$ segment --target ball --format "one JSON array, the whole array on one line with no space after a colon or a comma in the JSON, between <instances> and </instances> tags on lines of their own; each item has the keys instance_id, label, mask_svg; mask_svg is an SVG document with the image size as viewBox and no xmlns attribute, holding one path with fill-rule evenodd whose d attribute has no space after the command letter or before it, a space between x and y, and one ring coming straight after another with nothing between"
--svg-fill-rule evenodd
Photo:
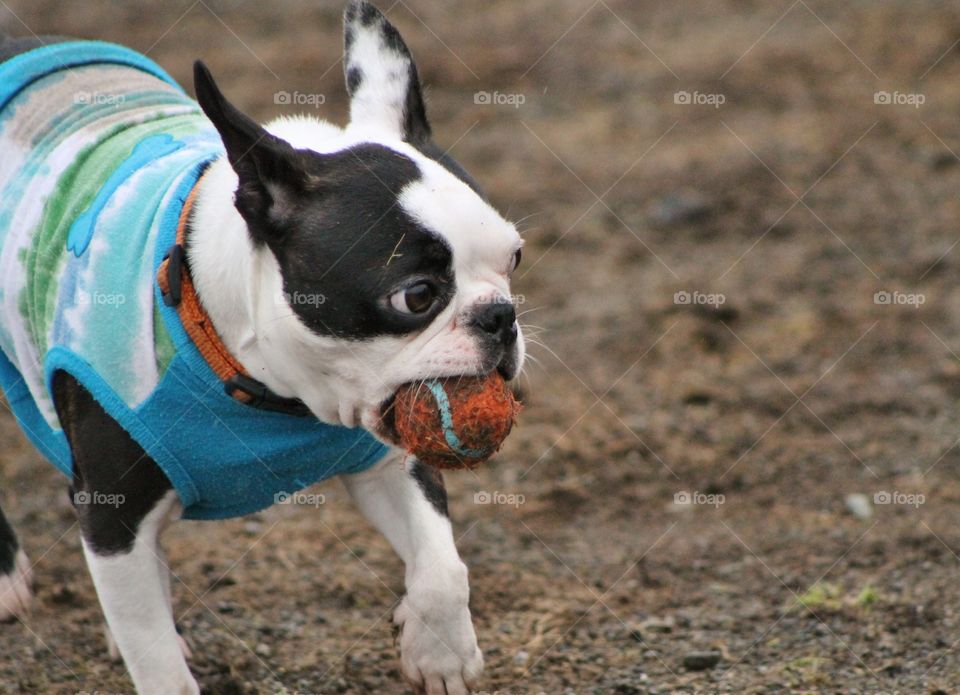
<instances>
[{"instance_id":1,"label":"ball","mask_svg":"<svg viewBox=\"0 0 960 695\"><path fill-rule=\"evenodd\" d=\"M398 389L386 415L390 419L400 443L422 463L441 468L472 468L484 462L497 451L511 430L521 406L502 377L496 372L489 375L474 377L451 377L407 384Z\"/></svg>"}]
</instances>

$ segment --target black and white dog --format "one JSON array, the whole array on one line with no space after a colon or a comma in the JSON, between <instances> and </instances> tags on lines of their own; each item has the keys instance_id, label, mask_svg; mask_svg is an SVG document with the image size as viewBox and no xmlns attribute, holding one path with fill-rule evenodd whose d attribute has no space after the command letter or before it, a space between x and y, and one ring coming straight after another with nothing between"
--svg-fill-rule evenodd
<instances>
[{"instance_id":1,"label":"black and white dog","mask_svg":"<svg viewBox=\"0 0 960 695\"><path fill-rule=\"evenodd\" d=\"M384 404L401 384L426 378L499 371L512 380L524 364L524 344L510 300L510 277L519 260L521 240L514 227L496 212L461 167L432 142L416 68L399 34L372 5L354 0L346 10L344 67L350 100L350 123L345 129L310 117L282 118L260 127L228 103L202 65L195 72L197 100L221 138L227 154L209 165L199 185L187 232L187 263L200 300L229 353L274 394L303 402L320 422L364 428L388 444L381 420ZM111 634L139 693L146 695L196 694L200 690L186 663L187 650L174 625L168 572L158 540L162 529L182 512L181 500L160 468L77 379L64 372L52 376L52 397L72 454L74 491L116 495L121 505L77 505L83 548ZM341 478L362 512L387 538L406 565L406 594L396 611L403 674L418 691L462 695L475 687L484 665L470 616L467 570L455 549L442 479L392 445L389 454L371 469ZM24 615L29 603L31 567L10 526L0 512L0 618ZM294 294L325 296L324 303L293 307L273 299ZM330 255L344 258L336 270L330 271Z\"/></svg>"}]
</instances>

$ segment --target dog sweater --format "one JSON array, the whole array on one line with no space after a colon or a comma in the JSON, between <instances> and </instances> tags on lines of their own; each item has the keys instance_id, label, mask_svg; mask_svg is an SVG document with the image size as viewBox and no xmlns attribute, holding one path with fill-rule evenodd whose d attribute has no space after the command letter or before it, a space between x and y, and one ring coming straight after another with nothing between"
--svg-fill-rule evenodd
<instances>
[{"instance_id":1,"label":"dog sweater","mask_svg":"<svg viewBox=\"0 0 960 695\"><path fill-rule=\"evenodd\" d=\"M60 369L74 376L164 471L184 504L184 517L198 519L227 518L262 509L317 481L336 475L364 471L382 458L388 448L363 430L325 424L313 418L255 409L231 397L184 328L176 309L165 305L156 278L165 253L173 244L184 203L206 164L224 154L218 134L196 105L158 65L132 50L101 42L71 41L29 50L0 64L0 385L22 429L39 450L68 476L72 474L71 453L51 399L51 376Z\"/></svg>"}]
</instances>

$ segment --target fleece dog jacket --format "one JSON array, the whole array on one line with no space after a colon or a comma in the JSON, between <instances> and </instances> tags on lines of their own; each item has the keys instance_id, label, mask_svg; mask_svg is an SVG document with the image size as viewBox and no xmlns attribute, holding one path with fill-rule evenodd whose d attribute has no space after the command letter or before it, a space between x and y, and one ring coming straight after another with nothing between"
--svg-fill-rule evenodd
<instances>
[{"instance_id":1,"label":"fleece dog jacket","mask_svg":"<svg viewBox=\"0 0 960 695\"><path fill-rule=\"evenodd\" d=\"M156 279L158 269L174 240L184 202L207 164L224 153L219 137L196 103L156 64L128 48L97 42L73 41L36 48L0 63L0 385L22 429L41 452L63 472L72 475L71 454L51 398L51 379L58 369L73 375L166 473L182 501L186 518L209 519L243 515L269 506L281 496L331 476L365 470L384 457L387 448L363 430L324 424L315 419L256 409L233 399L186 333L176 310L164 304Z\"/></svg>"}]
</instances>

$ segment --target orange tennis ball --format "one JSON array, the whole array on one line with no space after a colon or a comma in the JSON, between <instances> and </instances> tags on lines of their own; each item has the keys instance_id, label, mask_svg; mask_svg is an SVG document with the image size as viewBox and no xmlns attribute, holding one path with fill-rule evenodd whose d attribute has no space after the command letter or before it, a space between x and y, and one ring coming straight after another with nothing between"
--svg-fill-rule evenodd
<instances>
[{"instance_id":1,"label":"orange tennis ball","mask_svg":"<svg viewBox=\"0 0 960 695\"><path fill-rule=\"evenodd\" d=\"M495 372L489 375L477 377L454 377L407 384L399 388L387 413L402 445L423 463L440 468L472 468L484 462L498 450L509 433L521 408L502 376Z\"/></svg>"}]
</instances>

